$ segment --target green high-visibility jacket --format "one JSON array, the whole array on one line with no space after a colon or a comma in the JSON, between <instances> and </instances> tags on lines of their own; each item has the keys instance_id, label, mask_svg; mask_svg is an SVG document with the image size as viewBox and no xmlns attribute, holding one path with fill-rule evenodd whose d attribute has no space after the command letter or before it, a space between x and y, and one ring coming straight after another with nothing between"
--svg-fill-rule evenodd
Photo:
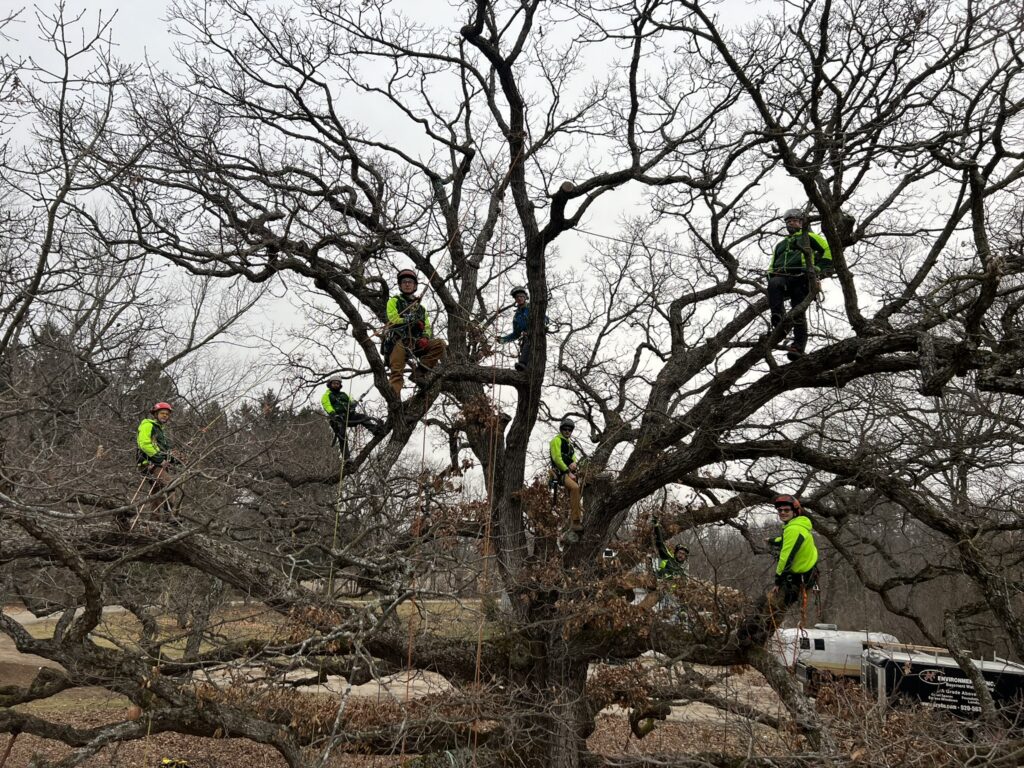
<instances>
[{"instance_id":1,"label":"green high-visibility jacket","mask_svg":"<svg viewBox=\"0 0 1024 768\"><path fill-rule=\"evenodd\" d=\"M358 401L340 390L335 392L329 388L323 395L321 400L322 406L326 413L331 416L345 417L350 409L354 409Z\"/></svg>"},{"instance_id":2,"label":"green high-visibility jacket","mask_svg":"<svg viewBox=\"0 0 1024 768\"><path fill-rule=\"evenodd\" d=\"M805 255L799 246L800 241L805 233L799 232L788 236L778 243L774 248L768 271L768 275L779 274L801 274L806 272L806 264ZM816 271L831 270L832 266L832 258L828 241L821 235L807 230L808 241L813 261L812 265Z\"/></svg>"},{"instance_id":3,"label":"green high-visibility jacket","mask_svg":"<svg viewBox=\"0 0 1024 768\"><path fill-rule=\"evenodd\" d=\"M667 548L660 525L656 520L653 530L655 545L658 556L657 576L661 578L670 579L682 576L688 576L689 562L680 562Z\"/></svg>"},{"instance_id":4,"label":"green high-visibility jacket","mask_svg":"<svg viewBox=\"0 0 1024 768\"><path fill-rule=\"evenodd\" d=\"M403 337L420 338L418 337L431 338L432 334L430 319L425 309L417 302L413 308L412 303L403 295L391 296L386 306L387 319L392 333ZM424 327L421 333L415 328L417 322L422 322Z\"/></svg>"},{"instance_id":5,"label":"green high-visibility jacket","mask_svg":"<svg viewBox=\"0 0 1024 768\"><path fill-rule=\"evenodd\" d=\"M550 442L550 456L552 463L557 470L561 472L569 472L568 465L576 461L575 456L575 447L571 439L567 439L559 433Z\"/></svg>"},{"instance_id":6,"label":"green high-visibility jacket","mask_svg":"<svg viewBox=\"0 0 1024 768\"><path fill-rule=\"evenodd\" d=\"M150 460L156 458L161 461L170 458L171 443L164 426L157 420L153 418L146 418L139 423L137 434L137 446L140 452L138 464L149 464Z\"/></svg>"},{"instance_id":7,"label":"green high-visibility jacket","mask_svg":"<svg viewBox=\"0 0 1024 768\"><path fill-rule=\"evenodd\" d=\"M782 544L776 571L776 580L791 575L805 574L814 568L818 560L818 553L813 536L811 520L802 514L792 518L784 527L782 537Z\"/></svg>"}]
</instances>

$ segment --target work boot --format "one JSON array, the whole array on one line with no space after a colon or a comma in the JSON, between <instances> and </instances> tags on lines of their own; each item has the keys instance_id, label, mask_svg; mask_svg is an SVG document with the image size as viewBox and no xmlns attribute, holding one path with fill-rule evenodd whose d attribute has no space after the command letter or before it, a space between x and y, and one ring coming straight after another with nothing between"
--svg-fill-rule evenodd
<instances>
[{"instance_id":1,"label":"work boot","mask_svg":"<svg viewBox=\"0 0 1024 768\"><path fill-rule=\"evenodd\" d=\"M789 345L786 349L786 353L788 361L796 361L804 356L804 352L795 345Z\"/></svg>"},{"instance_id":2,"label":"work boot","mask_svg":"<svg viewBox=\"0 0 1024 768\"><path fill-rule=\"evenodd\" d=\"M421 391L426 388L425 379L430 372L430 370L418 365L417 365L410 374L410 380L415 386L417 391Z\"/></svg>"},{"instance_id":3,"label":"work boot","mask_svg":"<svg viewBox=\"0 0 1024 768\"><path fill-rule=\"evenodd\" d=\"M519 372L523 372L527 370L527 367L523 363L517 362L514 365L514 369Z\"/></svg>"}]
</instances>

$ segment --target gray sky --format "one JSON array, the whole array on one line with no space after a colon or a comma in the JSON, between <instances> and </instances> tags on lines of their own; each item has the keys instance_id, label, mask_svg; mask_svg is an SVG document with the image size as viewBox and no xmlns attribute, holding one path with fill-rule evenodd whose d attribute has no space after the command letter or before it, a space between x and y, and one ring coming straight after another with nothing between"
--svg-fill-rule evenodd
<instances>
[{"instance_id":1,"label":"gray sky","mask_svg":"<svg viewBox=\"0 0 1024 768\"><path fill-rule=\"evenodd\" d=\"M124 60L138 62L148 56L154 60L166 60L170 41L164 21L169 0L68 0L65 15L69 20L81 12L83 21L89 20L88 28L92 29L100 17L106 20L113 17L112 35L118 57ZM15 56L31 56L41 64L52 63L54 54L50 45L40 40L36 9L52 16L57 5L43 0L34 6L21 4L13 0L0 0L0 5L4 10L22 8L18 23L8 30L15 39L8 50Z\"/></svg>"}]
</instances>

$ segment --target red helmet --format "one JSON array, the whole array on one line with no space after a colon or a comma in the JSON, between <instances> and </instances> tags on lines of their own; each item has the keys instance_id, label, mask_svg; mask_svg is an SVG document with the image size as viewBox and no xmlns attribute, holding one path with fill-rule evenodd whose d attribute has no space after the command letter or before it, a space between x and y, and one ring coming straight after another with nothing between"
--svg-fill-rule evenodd
<instances>
[{"instance_id":1,"label":"red helmet","mask_svg":"<svg viewBox=\"0 0 1024 768\"><path fill-rule=\"evenodd\" d=\"M773 500L773 504L778 508L787 506L792 508L796 513L800 513L802 509L799 499L791 495L779 495Z\"/></svg>"},{"instance_id":2,"label":"red helmet","mask_svg":"<svg viewBox=\"0 0 1024 768\"><path fill-rule=\"evenodd\" d=\"M396 283L400 286L402 280L407 278L411 279L418 284L418 275L413 269L402 269L397 274Z\"/></svg>"},{"instance_id":3,"label":"red helmet","mask_svg":"<svg viewBox=\"0 0 1024 768\"><path fill-rule=\"evenodd\" d=\"M173 413L173 408L170 403L164 402L158 402L151 408L150 413L155 413L161 410L166 410Z\"/></svg>"}]
</instances>

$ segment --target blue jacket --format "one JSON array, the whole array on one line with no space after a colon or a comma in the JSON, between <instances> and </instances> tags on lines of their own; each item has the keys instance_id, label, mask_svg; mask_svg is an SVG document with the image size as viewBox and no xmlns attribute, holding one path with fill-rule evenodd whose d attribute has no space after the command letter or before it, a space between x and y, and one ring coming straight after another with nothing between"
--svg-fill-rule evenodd
<instances>
[{"instance_id":1,"label":"blue jacket","mask_svg":"<svg viewBox=\"0 0 1024 768\"><path fill-rule=\"evenodd\" d=\"M510 342L518 340L527 330L529 313L529 303L517 308L513 318L512 325L513 330L512 333L501 337L501 342Z\"/></svg>"}]
</instances>

